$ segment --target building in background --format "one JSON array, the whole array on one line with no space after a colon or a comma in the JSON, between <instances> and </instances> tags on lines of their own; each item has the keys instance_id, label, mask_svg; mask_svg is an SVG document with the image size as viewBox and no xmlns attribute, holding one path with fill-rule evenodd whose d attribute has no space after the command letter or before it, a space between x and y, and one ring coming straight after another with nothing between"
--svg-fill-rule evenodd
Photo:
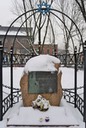
<instances>
[{"instance_id":1,"label":"building in background","mask_svg":"<svg viewBox=\"0 0 86 128\"><path fill-rule=\"evenodd\" d=\"M22 27L18 33L16 40L15 41L15 37L17 33L17 32L19 29L19 27L13 27L15 26L11 27L9 32L8 33L5 41L4 50L6 52L10 52L11 46L13 46L14 41L15 42L14 47L14 53L18 53L18 54L20 53L25 54L29 53L29 50L31 53L31 47L30 42L33 41L33 35L32 37L33 28L28 28L28 37L26 33L26 28L24 27ZM57 55L58 51L58 46L57 44L51 45L53 44L44 44L43 50L43 54ZM0 39L3 43L3 40L8 29L8 26L0 26ZM39 47L39 45L37 44L33 44L34 49L37 51L38 51Z\"/></svg>"}]
</instances>

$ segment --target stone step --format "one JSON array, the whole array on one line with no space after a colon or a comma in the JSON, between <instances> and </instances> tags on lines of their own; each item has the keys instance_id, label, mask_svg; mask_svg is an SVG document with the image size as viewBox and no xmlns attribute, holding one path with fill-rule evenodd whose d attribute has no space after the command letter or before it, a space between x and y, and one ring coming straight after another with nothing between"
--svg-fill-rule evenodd
<instances>
[{"instance_id":1,"label":"stone step","mask_svg":"<svg viewBox=\"0 0 86 128\"><path fill-rule=\"evenodd\" d=\"M20 107L19 112L15 115L8 119L7 123L7 127L9 126L10 128L13 127L11 128L20 127L29 127L27 128L32 127L49 127L47 128L52 127L63 127L63 128L71 126L79 126L79 123L78 122L73 115L69 109L65 107L50 106L48 110L44 112L42 111L37 110L39 109L34 109L31 107ZM47 120L45 119L48 118Z\"/></svg>"}]
</instances>

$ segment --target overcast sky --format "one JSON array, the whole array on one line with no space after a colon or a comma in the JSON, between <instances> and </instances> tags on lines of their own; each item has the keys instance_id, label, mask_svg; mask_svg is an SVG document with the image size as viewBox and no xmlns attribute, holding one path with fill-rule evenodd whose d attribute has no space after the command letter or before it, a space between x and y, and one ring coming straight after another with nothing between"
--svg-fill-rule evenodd
<instances>
[{"instance_id":1,"label":"overcast sky","mask_svg":"<svg viewBox=\"0 0 86 128\"><path fill-rule=\"evenodd\" d=\"M6 25L10 25L12 21L13 17L13 15L11 11L12 4L12 0L0 0L0 25L5 26Z\"/></svg>"}]
</instances>

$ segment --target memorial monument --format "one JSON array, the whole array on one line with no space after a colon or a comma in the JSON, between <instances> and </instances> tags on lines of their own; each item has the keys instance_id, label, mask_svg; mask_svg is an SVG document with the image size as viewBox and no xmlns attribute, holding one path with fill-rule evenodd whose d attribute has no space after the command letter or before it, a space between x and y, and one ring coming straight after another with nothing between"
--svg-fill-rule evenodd
<instances>
[{"instance_id":1,"label":"memorial monument","mask_svg":"<svg viewBox=\"0 0 86 128\"><path fill-rule=\"evenodd\" d=\"M41 96L48 101L49 101L49 104L53 106L59 106L60 104L60 103L62 96L62 89L61 80L62 72L60 70L60 60L57 58L53 56L47 55L41 55L34 57L29 60L28 61L25 66L24 69L23 74L20 81L20 85L22 96L23 101L23 105L26 107L28 106L32 106L33 101L35 101L39 95L40 96Z\"/></svg>"}]
</instances>

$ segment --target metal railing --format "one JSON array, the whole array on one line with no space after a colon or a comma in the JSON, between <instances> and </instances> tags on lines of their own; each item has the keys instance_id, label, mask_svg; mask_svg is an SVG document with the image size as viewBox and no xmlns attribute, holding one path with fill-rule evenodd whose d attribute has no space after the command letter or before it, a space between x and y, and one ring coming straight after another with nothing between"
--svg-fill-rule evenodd
<instances>
[{"instance_id":1,"label":"metal railing","mask_svg":"<svg viewBox=\"0 0 86 128\"><path fill-rule=\"evenodd\" d=\"M27 60L28 60L33 56L26 54L13 54L13 60L12 61L13 65L18 66L24 66L26 64ZM11 54L10 53L4 52L3 57L3 66L10 66L11 62L10 59L11 61Z\"/></svg>"},{"instance_id":2,"label":"metal railing","mask_svg":"<svg viewBox=\"0 0 86 128\"><path fill-rule=\"evenodd\" d=\"M59 53L57 56L60 60L61 61L61 65L66 66L74 66L75 64L75 59L74 56L75 58L74 54L66 54L68 55L64 54L60 55L62 54L59 55ZM77 60L77 64L78 68L83 68L83 53L81 52L76 54Z\"/></svg>"},{"instance_id":3,"label":"metal railing","mask_svg":"<svg viewBox=\"0 0 86 128\"><path fill-rule=\"evenodd\" d=\"M65 100L69 103L73 104L75 107L75 94L74 89L63 89L63 95ZM84 115L84 102L83 98L81 98L79 94L76 94L76 106L78 110L79 110L82 115L83 117ZM81 88L77 88L77 90L79 89Z\"/></svg>"},{"instance_id":4,"label":"metal railing","mask_svg":"<svg viewBox=\"0 0 86 128\"><path fill-rule=\"evenodd\" d=\"M10 94L6 94L8 95L3 99L2 103L3 107L3 117L7 111L12 107L11 96L11 92ZM21 93L19 89L15 88L13 88L13 104L15 104L19 102L22 98L21 97ZM11 90L11 87L7 86L8 85L3 85L3 87L8 89ZM3 93L5 93L4 91Z\"/></svg>"},{"instance_id":5,"label":"metal railing","mask_svg":"<svg viewBox=\"0 0 86 128\"><path fill-rule=\"evenodd\" d=\"M63 96L65 100L69 103L73 104L74 105L75 104L74 100L75 98L74 89L63 89ZM11 94L8 95L8 96L3 99L3 117L4 115L7 111L8 111L11 106ZM83 99L78 95L80 94L77 94L77 98L76 103L78 109L82 115L83 117L84 111L84 103ZM22 101L21 94L21 93L19 89L14 88L13 95L13 104L15 104L19 102L21 99ZM6 88L10 88L9 89L11 88L5 85L4 87ZM79 87L81 88L77 88L77 90L80 89L84 88L82 87L83 88Z\"/></svg>"},{"instance_id":6,"label":"metal railing","mask_svg":"<svg viewBox=\"0 0 86 128\"><path fill-rule=\"evenodd\" d=\"M32 55L26 54L13 54L13 58L12 62L13 60L13 65L18 66L24 66L29 59L33 57ZM74 66L75 63L74 54L66 54L68 55L64 54L60 55L62 54L58 54L56 57L60 59L61 63L61 65L66 66ZM4 52L3 59L3 66L10 66L10 60L11 56L10 53L8 53ZM77 53L77 65L79 68L83 67L83 53L81 52L82 53Z\"/></svg>"}]
</instances>

